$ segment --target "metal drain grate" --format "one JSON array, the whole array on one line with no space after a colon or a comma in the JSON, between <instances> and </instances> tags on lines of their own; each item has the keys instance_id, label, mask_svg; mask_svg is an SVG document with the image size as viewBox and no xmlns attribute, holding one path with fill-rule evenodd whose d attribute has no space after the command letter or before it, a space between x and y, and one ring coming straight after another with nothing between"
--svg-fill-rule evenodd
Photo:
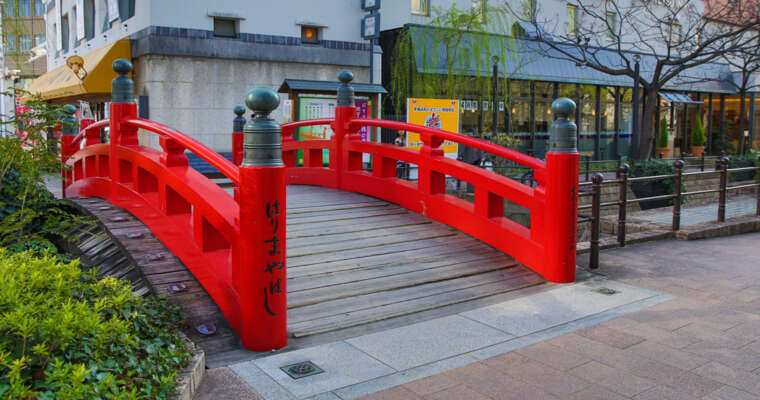
<instances>
[{"instance_id":1,"label":"metal drain grate","mask_svg":"<svg viewBox=\"0 0 760 400\"><path fill-rule=\"evenodd\" d=\"M611 295L617 294L618 292L617 290L605 287L603 287L594 291L601 294L610 296Z\"/></svg>"},{"instance_id":2,"label":"metal drain grate","mask_svg":"<svg viewBox=\"0 0 760 400\"><path fill-rule=\"evenodd\" d=\"M298 379L322 373L325 371L323 370L311 361L299 362L301 363L292 364L280 367L281 370L294 379Z\"/></svg>"}]
</instances>

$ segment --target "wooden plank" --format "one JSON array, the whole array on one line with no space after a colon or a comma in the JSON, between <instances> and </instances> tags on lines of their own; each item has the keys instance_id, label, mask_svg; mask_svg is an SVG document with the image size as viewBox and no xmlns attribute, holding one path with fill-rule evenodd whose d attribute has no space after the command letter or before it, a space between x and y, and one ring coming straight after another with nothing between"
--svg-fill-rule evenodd
<instances>
[{"instance_id":1,"label":"wooden plank","mask_svg":"<svg viewBox=\"0 0 760 400\"><path fill-rule=\"evenodd\" d=\"M427 239L437 238L457 235L457 232L449 230L437 230L435 231L412 232L389 237L369 238L342 242L313 245L304 245L290 249L288 245L288 259L306 256L312 256L326 253L336 255L341 252L346 251L357 250L385 246L391 244L412 242Z\"/></svg>"},{"instance_id":2,"label":"wooden plank","mask_svg":"<svg viewBox=\"0 0 760 400\"><path fill-rule=\"evenodd\" d=\"M516 277L534 275L533 272L522 267L493 271L483 274L470 276L457 279L430 283L421 286L401 288L392 291L376 292L350 298L337 299L315 304L300 307L290 308L288 312L289 323L299 323L355 311L368 309L380 306L399 303L439 294L446 293L510 279Z\"/></svg>"},{"instance_id":3,"label":"wooden plank","mask_svg":"<svg viewBox=\"0 0 760 400\"><path fill-rule=\"evenodd\" d=\"M355 220L347 220L335 221L322 226L310 224L288 226L288 238L292 238L305 237L324 234L341 233L346 233L375 228L382 228L420 224L432 224L434 222L424 217L414 214L401 214L397 215L369 217L361 219L361 224L357 224Z\"/></svg>"},{"instance_id":4,"label":"wooden plank","mask_svg":"<svg viewBox=\"0 0 760 400\"><path fill-rule=\"evenodd\" d=\"M342 204L328 204L324 205L304 204L296 204L295 206L287 205L287 211L288 215L318 212L353 209L358 208L381 207L387 206L388 203L377 200L373 201L359 202L353 202Z\"/></svg>"},{"instance_id":5,"label":"wooden plank","mask_svg":"<svg viewBox=\"0 0 760 400\"><path fill-rule=\"evenodd\" d=\"M417 232L423 231L432 234L455 232L453 229L439 224L415 224L405 226L386 228L371 228L364 230L347 233L337 233L289 239L287 243L288 250L304 247L309 247L314 248L315 246L339 243L346 241L356 241L363 239L377 238L391 236L398 238L402 238L406 235L411 235ZM361 224L356 224L356 226L361 226Z\"/></svg>"},{"instance_id":6,"label":"wooden plank","mask_svg":"<svg viewBox=\"0 0 760 400\"><path fill-rule=\"evenodd\" d=\"M298 337L342 329L363 324L401 316L484 297L502 293L542 283L543 279L534 274L531 274L485 284L474 287L464 288L451 292L429 296L406 302L386 305L301 323L296 323L289 325L289 332L291 336Z\"/></svg>"},{"instance_id":7,"label":"wooden plank","mask_svg":"<svg viewBox=\"0 0 760 400\"><path fill-rule=\"evenodd\" d=\"M426 262L411 263L407 262L389 264L352 270L335 272L331 271L324 271L320 274L315 274L298 278L289 278L287 285L289 293L324 287L387 277L421 271L430 271L430 273L438 273L434 269L453 265L468 264L477 265L483 263L503 262L510 263L515 261L504 255L495 253L491 251L474 254L448 256L442 256Z\"/></svg>"},{"instance_id":8,"label":"wooden plank","mask_svg":"<svg viewBox=\"0 0 760 400\"><path fill-rule=\"evenodd\" d=\"M456 240L466 237L461 234L457 234L452 236L447 236L428 239L376 246L371 248L348 250L337 253L327 253L312 255L305 257L298 257L288 254L288 267L294 267L316 264L334 261L347 260L385 254L396 253L402 251L427 248L432 248L437 246L456 245Z\"/></svg>"},{"instance_id":9,"label":"wooden plank","mask_svg":"<svg viewBox=\"0 0 760 400\"><path fill-rule=\"evenodd\" d=\"M486 273L491 271L511 268L517 266L516 261L500 258L476 263L461 263L422 270L418 270L392 275L345 283L337 284L300 291L288 290L288 307L292 308L336 299L356 296L383 291L388 291L408 287L418 286L430 283Z\"/></svg>"},{"instance_id":10,"label":"wooden plank","mask_svg":"<svg viewBox=\"0 0 760 400\"><path fill-rule=\"evenodd\" d=\"M288 278L295 278L319 275L327 273L337 273L343 271L349 271L367 268L375 268L379 266L386 266L423 264L437 261L442 257L462 254L466 256L484 253L492 254L494 250L479 242L473 241L463 243L457 247L449 245L439 245L432 247L409 250L396 253L383 254L315 264L299 266L288 265Z\"/></svg>"}]
</instances>

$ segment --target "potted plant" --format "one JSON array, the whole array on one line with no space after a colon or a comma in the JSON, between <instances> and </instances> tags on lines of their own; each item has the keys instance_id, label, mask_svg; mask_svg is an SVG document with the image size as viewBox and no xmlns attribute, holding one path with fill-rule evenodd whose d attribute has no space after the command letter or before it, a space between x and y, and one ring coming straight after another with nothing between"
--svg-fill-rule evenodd
<instances>
[{"instance_id":1,"label":"potted plant","mask_svg":"<svg viewBox=\"0 0 760 400\"><path fill-rule=\"evenodd\" d=\"M660 132L658 140L657 154L661 154L663 158L670 158L670 149L668 146L668 134L667 121L663 118L660 123Z\"/></svg>"},{"instance_id":2,"label":"potted plant","mask_svg":"<svg viewBox=\"0 0 760 400\"><path fill-rule=\"evenodd\" d=\"M704 128L702 122L702 118L698 115L696 119L694 128L692 132L692 137L691 150L692 154L696 157L701 157L705 148L706 137Z\"/></svg>"}]
</instances>

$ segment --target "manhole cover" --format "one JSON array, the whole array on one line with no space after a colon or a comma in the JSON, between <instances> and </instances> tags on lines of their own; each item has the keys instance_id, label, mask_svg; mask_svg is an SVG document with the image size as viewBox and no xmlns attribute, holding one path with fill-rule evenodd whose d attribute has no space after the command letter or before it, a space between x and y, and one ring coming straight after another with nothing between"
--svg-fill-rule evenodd
<instances>
[{"instance_id":1,"label":"manhole cover","mask_svg":"<svg viewBox=\"0 0 760 400\"><path fill-rule=\"evenodd\" d=\"M618 293L618 291L614 289L603 287L604 288L597 289L596 292L597 292L604 295L613 295L617 293Z\"/></svg>"},{"instance_id":2,"label":"manhole cover","mask_svg":"<svg viewBox=\"0 0 760 400\"><path fill-rule=\"evenodd\" d=\"M324 372L323 370L311 361L299 362L301 363L292 364L280 367L281 370L294 379L298 379L318 374Z\"/></svg>"}]
</instances>

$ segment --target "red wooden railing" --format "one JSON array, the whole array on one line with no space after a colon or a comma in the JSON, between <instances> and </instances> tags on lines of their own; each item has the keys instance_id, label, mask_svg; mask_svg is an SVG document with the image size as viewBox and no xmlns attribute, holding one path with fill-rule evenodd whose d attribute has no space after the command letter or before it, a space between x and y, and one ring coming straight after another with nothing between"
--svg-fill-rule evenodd
<instances>
[{"instance_id":1,"label":"red wooden railing","mask_svg":"<svg viewBox=\"0 0 760 400\"><path fill-rule=\"evenodd\" d=\"M187 266L221 309L248 349L262 352L286 346L286 210L285 183L317 185L361 193L387 200L463 231L507 253L553 282L571 282L575 273L575 220L578 153L549 152L545 162L486 142L456 134L398 122L357 118L352 95L349 104L340 95L334 118L293 122L282 126L282 159L257 158L273 147L256 154L256 141L242 145L240 121L236 120L234 147L236 165L187 135L155 122L137 118L136 104L116 100L129 99L131 80L125 77L132 67L124 60L116 60L113 68L121 75L114 80L114 100L110 106L110 120L82 122L82 130L76 135L66 135L62 141L62 157L71 168L63 172L65 197L101 197L135 215ZM445 157L440 147L445 139L518 162L533 169L538 186L533 188L485 170ZM245 136L277 134L275 123L266 117L280 101L272 90L258 88L250 91L245 103L258 115L245 126ZM363 142L358 132L362 125L418 132L424 144L419 151L386 144ZM230 179L236 188L234 197L189 166L185 151L192 151ZM329 124L335 134L328 140L293 141L292 133L299 126ZM474 204L445 193L446 175L468 182L475 186ZM505 199L531 210L531 225L528 229L503 216ZM396 178L396 161L418 165L419 179L416 183ZM138 128L159 135L162 151L138 145ZM372 172L363 171L362 154L372 154ZM100 130L107 125L110 130L110 143L99 143ZM329 166L323 166L323 149L329 150ZM296 166L296 152L303 151L303 165Z\"/></svg>"}]
</instances>

